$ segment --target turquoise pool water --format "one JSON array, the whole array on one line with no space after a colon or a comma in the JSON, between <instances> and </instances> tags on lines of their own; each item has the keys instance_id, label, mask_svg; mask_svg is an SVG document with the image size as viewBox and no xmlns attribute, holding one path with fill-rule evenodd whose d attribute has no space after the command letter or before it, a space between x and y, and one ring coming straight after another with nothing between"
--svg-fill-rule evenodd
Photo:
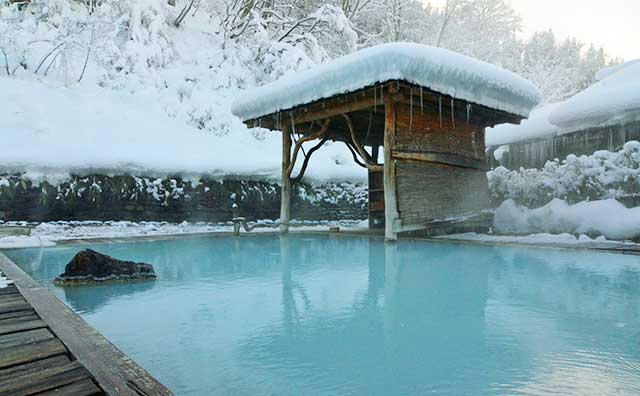
<instances>
[{"instance_id":1,"label":"turquoise pool water","mask_svg":"<svg viewBox=\"0 0 640 396\"><path fill-rule=\"evenodd\" d=\"M81 246L6 251L24 270L51 290L97 329L180 396L195 395L475 395L640 395L640 261L638 257L586 252L465 245L402 240L395 246L387 246L379 239L306 235L287 236L219 237L136 243L92 245L95 250L120 258L153 263L159 278L154 282L60 289L50 283Z\"/></svg>"}]
</instances>

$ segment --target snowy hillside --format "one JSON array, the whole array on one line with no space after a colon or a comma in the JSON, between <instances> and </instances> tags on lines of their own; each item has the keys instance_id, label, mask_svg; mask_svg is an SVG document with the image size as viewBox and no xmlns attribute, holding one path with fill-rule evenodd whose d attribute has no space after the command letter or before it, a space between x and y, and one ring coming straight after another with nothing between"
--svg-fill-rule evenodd
<instances>
[{"instance_id":1,"label":"snowy hillside","mask_svg":"<svg viewBox=\"0 0 640 396\"><path fill-rule=\"evenodd\" d=\"M12 77L0 74L0 90L4 105L0 108L3 154L0 158L0 172L8 173L26 171L35 177L59 178L72 173L134 174L148 176L173 175L280 179L280 137L277 133L247 129L229 110L230 103L242 87L252 86L298 68L307 67L329 56L324 50L307 51L281 42L277 49L264 42L265 58L259 71L254 67L253 54L247 46L232 45L221 30L221 22L202 10L177 29L173 23L180 10L158 1L135 1L105 2L89 16L85 5L65 0L32 1L26 12L14 7L0 6L0 46L7 55L7 66ZM313 180L363 180L367 173L352 162L349 151L338 143L327 145L312 158L307 175ZM333 9L325 7L316 12L316 18L332 23L341 17L332 15Z\"/></svg>"},{"instance_id":2,"label":"snowy hillside","mask_svg":"<svg viewBox=\"0 0 640 396\"><path fill-rule=\"evenodd\" d=\"M179 175L186 178L204 176L214 177L233 176L278 180L280 176L280 137L277 133L264 131L257 138L237 120L230 119L230 132L220 135L202 131L166 114L153 93L145 92L134 94L83 85L70 88L51 86L45 82L0 78L0 89L7 103L0 108L0 129L3 133L2 139L3 151L0 161L0 167L4 173L28 172L29 178L53 181L67 178L69 174L127 174L160 177L168 175ZM367 173L352 165L353 161L337 142L316 154L310 162L309 175L314 179L360 180Z\"/></svg>"}]
</instances>

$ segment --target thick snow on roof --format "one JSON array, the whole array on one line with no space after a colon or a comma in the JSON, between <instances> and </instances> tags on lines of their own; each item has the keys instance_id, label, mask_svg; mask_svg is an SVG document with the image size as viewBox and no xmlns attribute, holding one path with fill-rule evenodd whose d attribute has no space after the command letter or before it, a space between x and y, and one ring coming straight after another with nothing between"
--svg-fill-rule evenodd
<instances>
[{"instance_id":1,"label":"thick snow on roof","mask_svg":"<svg viewBox=\"0 0 640 396\"><path fill-rule=\"evenodd\" d=\"M487 128L485 137L486 141L486 146L490 147L509 144L556 135L559 129L548 121L549 114L563 103L553 103L537 107L531 113L528 119L523 120L520 125L514 124L501 124L491 128Z\"/></svg>"},{"instance_id":2,"label":"thick snow on roof","mask_svg":"<svg viewBox=\"0 0 640 396\"><path fill-rule=\"evenodd\" d=\"M132 94L92 86L58 87L50 86L43 82L0 77L0 91L3 101L0 111L0 173L27 172L31 177L52 180L65 177L70 173L82 175L96 173L162 177L168 175L220 177L235 176L279 181L281 172L281 137L275 133L266 133L263 140L256 139L239 120L233 117L229 132L220 136L199 130L176 118L169 117L160 104L154 92ZM348 150L340 143L321 148L312 159L307 174L313 181L336 180L366 180L366 173L354 163Z\"/></svg>"},{"instance_id":3,"label":"thick snow on roof","mask_svg":"<svg viewBox=\"0 0 640 396\"><path fill-rule=\"evenodd\" d=\"M274 82L244 93L232 106L232 113L244 120L249 120L348 92L352 92L377 83L393 80L403 80L463 100L525 117L542 100L542 94L531 82L499 67L447 50L414 43L391 43L364 49L302 72L285 76Z\"/></svg>"},{"instance_id":4,"label":"thick snow on roof","mask_svg":"<svg viewBox=\"0 0 640 396\"><path fill-rule=\"evenodd\" d=\"M640 120L640 62L636 60L617 68L607 69L599 73L599 77L604 77L602 80L566 101L550 114L549 121L560 128L559 134L568 133L588 128L631 122Z\"/></svg>"}]
</instances>

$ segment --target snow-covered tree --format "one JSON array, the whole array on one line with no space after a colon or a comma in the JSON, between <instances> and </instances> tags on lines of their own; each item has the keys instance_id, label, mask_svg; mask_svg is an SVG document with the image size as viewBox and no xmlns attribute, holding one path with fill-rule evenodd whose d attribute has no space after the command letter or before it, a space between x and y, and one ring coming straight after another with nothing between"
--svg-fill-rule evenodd
<instances>
[{"instance_id":1,"label":"snow-covered tree","mask_svg":"<svg viewBox=\"0 0 640 396\"><path fill-rule=\"evenodd\" d=\"M553 102L568 98L583 90L595 82L595 73L599 70L612 64L619 63L619 60L608 61L602 49L597 49L592 46L585 50L585 44L574 38L569 38L559 42L551 30L536 33L527 41L523 45L519 64L514 64L513 69L539 86L545 95L546 101Z\"/></svg>"}]
</instances>

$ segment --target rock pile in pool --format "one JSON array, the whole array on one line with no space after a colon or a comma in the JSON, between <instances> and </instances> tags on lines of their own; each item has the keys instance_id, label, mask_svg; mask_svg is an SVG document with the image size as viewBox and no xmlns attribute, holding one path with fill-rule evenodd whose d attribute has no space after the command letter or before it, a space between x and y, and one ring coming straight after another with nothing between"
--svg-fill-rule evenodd
<instances>
[{"instance_id":1,"label":"rock pile in pool","mask_svg":"<svg viewBox=\"0 0 640 396\"><path fill-rule=\"evenodd\" d=\"M119 260L90 249L78 252L71 261L66 265L65 272L54 279L54 283L58 285L81 284L88 284L109 281L129 281L155 279L156 275L152 265L144 263L139 263Z\"/></svg>"}]
</instances>

